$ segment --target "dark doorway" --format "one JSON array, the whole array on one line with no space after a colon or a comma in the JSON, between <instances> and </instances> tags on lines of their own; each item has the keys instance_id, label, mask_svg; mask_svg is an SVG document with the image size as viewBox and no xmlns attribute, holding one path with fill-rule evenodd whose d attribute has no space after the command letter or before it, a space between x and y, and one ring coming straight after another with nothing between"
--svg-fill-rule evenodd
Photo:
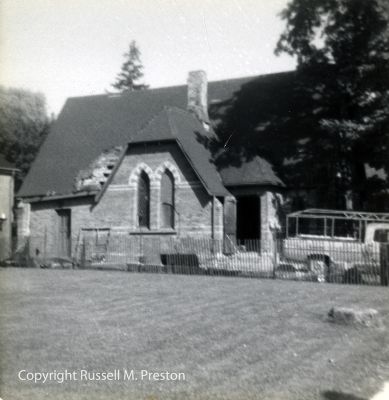
<instances>
[{"instance_id":1,"label":"dark doorway","mask_svg":"<svg viewBox=\"0 0 389 400\"><path fill-rule=\"evenodd\" d=\"M58 245L58 253L59 257L71 257L71 209L62 209L57 211L58 217L59 237L58 235L59 240Z\"/></svg>"},{"instance_id":2,"label":"dark doorway","mask_svg":"<svg viewBox=\"0 0 389 400\"><path fill-rule=\"evenodd\" d=\"M240 240L256 239L260 239L260 200L259 196L242 196L237 198L237 239Z\"/></svg>"}]
</instances>

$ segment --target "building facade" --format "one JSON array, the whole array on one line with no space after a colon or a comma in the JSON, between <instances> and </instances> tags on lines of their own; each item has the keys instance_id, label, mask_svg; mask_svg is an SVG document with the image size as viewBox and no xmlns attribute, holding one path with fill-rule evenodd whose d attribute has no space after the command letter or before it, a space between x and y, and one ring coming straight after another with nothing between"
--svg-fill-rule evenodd
<instances>
[{"instance_id":1,"label":"building facade","mask_svg":"<svg viewBox=\"0 0 389 400\"><path fill-rule=\"evenodd\" d=\"M16 170L12 164L8 162L1 156L0 159L0 262L11 257L13 248L12 234L12 230L14 218L13 219L14 196L14 181Z\"/></svg>"},{"instance_id":2,"label":"building facade","mask_svg":"<svg viewBox=\"0 0 389 400\"><path fill-rule=\"evenodd\" d=\"M43 146L19 194L18 233L20 245L28 240L30 255L42 258L78 258L86 237L103 246L120 234L138 241L142 246L142 257L154 264L161 262L155 243L163 244L172 239L199 238L216 239L231 243L247 239L262 240L264 252L270 245L273 230L278 227L277 212L284 186L267 161L257 156L238 165L218 166L209 147L204 141L215 138L208 112L208 87L205 75L201 70L190 74L187 87L180 87L150 90L113 96L108 95L68 100L52 131ZM212 96L230 95L223 85L208 86L214 89Z\"/></svg>"}]
</instances>

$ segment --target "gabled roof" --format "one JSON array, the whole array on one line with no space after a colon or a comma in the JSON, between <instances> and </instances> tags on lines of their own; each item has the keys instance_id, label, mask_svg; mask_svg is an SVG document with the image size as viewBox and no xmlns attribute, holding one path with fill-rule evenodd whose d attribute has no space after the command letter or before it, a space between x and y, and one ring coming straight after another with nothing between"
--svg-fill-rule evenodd
<instances>
[{"instance_id":1,"label":"gabled roof","mask_svg":"<svg viewBox=\"0 0 389 400\"><path fill-rule=\"evenodd\" d=\"M138 134L149 122L167 106L185 108L187 103L187 85L124 93L116 95L105 94L101 95L73 98L69 98L41 148L18 194L21 197L43 196L47 193L58 195L71 194L74 190L74 180L80 170L84 169L104 151L113 147L124 145L136 137L141 140ZM247 83L258 80L258 76L214 82L209 82L208 87L208 99L210 107L222 109L227 101ZM188 157L196 161L200 164L209 164L209 160L205 161L205 151L199 150L199 142L194 138L180 136L178 140L185 147ZM176 111L175 124L186 131L200 127L185 117L179 117ZM209 186L207 174L213 173L202 171L202 176ZM197 166L198 172L205 167ZM189 150L192 145L194 150Z\"/></svg>"},{"instance_id":2,"label":"gabled roof","mask_svg":"<svg viewBox=\"0 0 389 400\"><path fill-rule=\"evenodd\" d=\"M132 139L130 143L140 143L157 141L172 140L176 141L182 151L206 189L210 195L221 196L225 196L229 194L224 185L215 165L212 161L212 154L206 147L197 140L196 134L204 136L209 134L200 121L191 113L175 107L167 107L155 117Z\"/></svg>"},{"instance_id":3,"label":"gabled roof","mask_svg":"<svg viewBox=\"0 0 389 400\"><path fill-rule=\"evenodd\" d=\"M284 183L278 177L275 173L270 163L258 156L255 156L254 158L248 161L247 160L238 165L230 165L224 167L219 171L223 181L224 185L229 186L254 185L267 185L285 187Z\"/></svg>"}]
</instances>

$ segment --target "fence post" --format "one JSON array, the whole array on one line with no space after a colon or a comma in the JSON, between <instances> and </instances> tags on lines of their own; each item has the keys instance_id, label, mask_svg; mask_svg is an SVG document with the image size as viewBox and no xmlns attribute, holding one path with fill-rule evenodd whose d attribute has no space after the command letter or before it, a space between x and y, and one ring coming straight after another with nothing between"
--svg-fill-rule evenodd
<instances>
[{"instance_id":1,"label":"fence post","mask_svg":"<svg viewBox=\"0 0 389 400\"><path fill-rule=\"evenodd\" d=\"M43 253L44 261L46 264L47 256L47 226L45 226L44 233L44 242L43 247L44 255Z\"/></svg>"},{"instance_id":2,"label":"fence post","mask_svg":"<svg viewBox=\"0 0 389 400\"><path fill-rule=\"evenodd\" d=\"M85 268L86 260L86 244L85 237L83 237L82 240L81 248L80 261L80 266L81 268Z\"/></svg>"},{"instance_id":3,"label":"fence post","mask_svg":"<svg viewBox=\"0 0 389 400\"><path fill-rule=\"evenodd\" d=\"M384 286L388 286L389 284L389 244L387 243L382 243L380 246L380 277L381 285Z\"/></svg>"},{"instance_id":4,"label":"fence post","mask_svg":"<svg viewBox=\"0 0 389 400\"><path fill-rule=\"evenodd\" d=\"M26 267L33 267L33 261L31 255L31 237L30 235L27 239L26 243L25 252L24 262Z\"/></svg>"},{"instance_id":5,"label":"fence post","mask_svg":"<svg viewBox=\"0 0 389 400\"><path fill-rule=\"evenodd\" d=\"M274 252L273 259L273 274L272 278L275 279L276 279L276 270L278 262L278 239L275 228L272 230L273 242L273 246L272 246L274 249L273 254Z\"/></svg>"}]
</instances>

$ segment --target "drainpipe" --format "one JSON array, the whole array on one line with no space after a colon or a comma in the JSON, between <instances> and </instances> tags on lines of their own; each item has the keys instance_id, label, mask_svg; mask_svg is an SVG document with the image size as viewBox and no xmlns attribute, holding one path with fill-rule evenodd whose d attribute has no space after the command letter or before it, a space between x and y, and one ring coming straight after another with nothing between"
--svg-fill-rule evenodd
<instances>
[{"instance_id":1,"label":"drainpipe","mask_svg":"<svg viewBox=\"0 0 389 400\"><path fill-rule=\"evenodd\" d=\"M215 239L215 196L212 196L212 208L211 223L212 227L211 232L211 238L214 239Z\"/></svg>"}]
</instances>

